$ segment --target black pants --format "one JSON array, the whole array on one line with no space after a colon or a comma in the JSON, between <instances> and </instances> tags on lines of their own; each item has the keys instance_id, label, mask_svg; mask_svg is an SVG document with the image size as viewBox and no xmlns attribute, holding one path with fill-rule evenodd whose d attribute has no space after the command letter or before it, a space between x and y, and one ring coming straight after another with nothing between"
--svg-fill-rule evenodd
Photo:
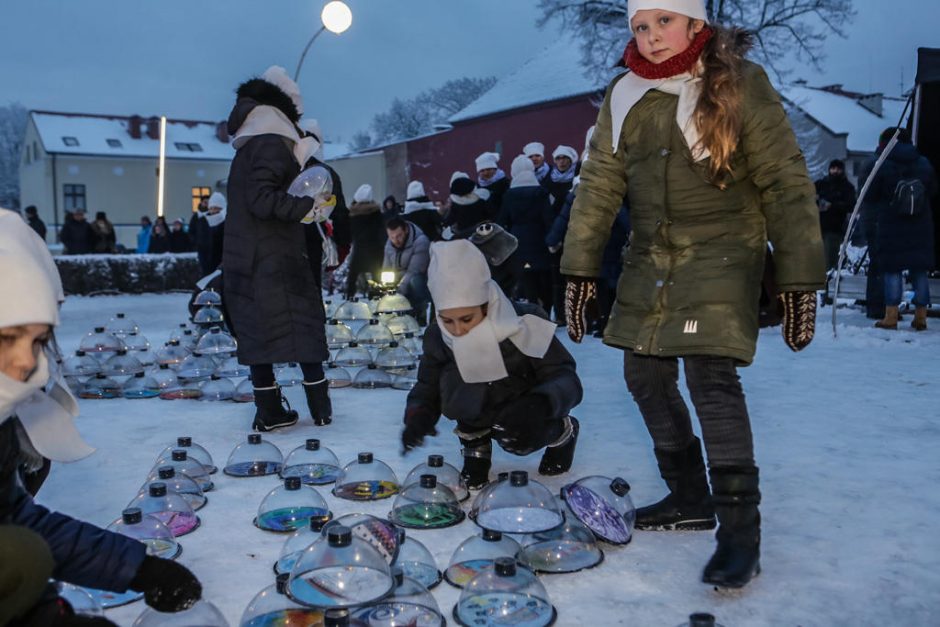
<instances>
[{"instance_id":1,"label":"black pants","mask_svg":"<svg viewBox=\"0 0 940 627\"><path fill-rule=\"evenodd\" d=\"M275 384L275 376L272 364L264 364L262 365L250 365L250 374L252 383L255 388L262 388L273 387ZM324 371L321 363L299 363L306 382L316 382L321 381L324 377Z\"/></svg>"},{"instance_id":2,"label":"black pants","mask_svg":"<svg viewBox=\"0 0 940 627\"><path fill-rule=\"evenodd\" d=\"M687 356L682 358L689 392L699 420L709 465L711 468L726 466L742 467L754 465L752 433L744 396L734 359L714 356ZM694 438L689 411L678 389L678 359L638 355L630 351L624 351L624 374L627 385L639 408L656 448L665 451L680 451L689 446Z\"/></svg>"},{"instance_id":3,"label":"black pants","mask_svg":"<svg viewBox=\"0 0 940 627\"><path fill-rule=\"evenodd\" d=\"M519 287L523 297L530 303L537 304L543 308L547 314L551 311L552 305L552 284L551 273L549 269L540 270L530 269L523 270Z\"/></svg>"}]
</instances>

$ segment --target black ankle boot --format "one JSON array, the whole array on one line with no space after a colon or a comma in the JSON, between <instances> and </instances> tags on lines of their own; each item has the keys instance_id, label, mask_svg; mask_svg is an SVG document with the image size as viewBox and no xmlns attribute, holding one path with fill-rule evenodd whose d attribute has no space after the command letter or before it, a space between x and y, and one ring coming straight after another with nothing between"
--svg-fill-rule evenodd
<instances>
[{"instance_id":1,"label":"black ankle boot","mask_svg":"<svg viewBox=\"0 0 940 627\"><path fill-rule=\"evenodd\" d=\"M699 439L695 438L686 450L670 452L654 449L662 476L670 490L669 494L657 503L637 509L635 528L643 530L706 530L715 528L715 513L711 498Z\"/></svg>"},{"instance_id":2,"label":"black ankle boot","mask_svg":"<svg viewBox=\"0 0 940 627\"><path fill-rule=\"evenodd\" d=\"M316 426L323 426L331 424L332 420L332 408L331 401L329 397L329 384L326 378L316 382L308 382L304 381L302 385L306 396L307 402L313 421Z\"/></svg>"},{"instance_id":3,"label":"black ankle boot","mask_svg":"<svg viewBox=\"0 0 940 627\"><path fill-rule=\"evenodd\" d=\"M556 446L546 447L541 460L538 471L540 475L550 476L562 474L569 471L571 467L579 433L579 421L575 418L570 416L565 419L570 425L570 430L566 424L567 440Z\"/></svg>"},{"instance_id":4,"label":"black ankle boot","mask_svg":"<svg viewBox=\"0 0 940 627\"><path fill-rule=\"evenodd\" d=\"M463 446L462 453L464 458L464 462L461 474L469 489L477 491L489 483L488 474L491 467L492 444L489 437L481 437L470 440L460 439Z\"/></svg>"},{"instance_id":5,"label":"black ankle boot","mask_svg":"<svg viewBox=\"0 0 940 627\"><path fill-rule=\"evenodd\" d=\"M296 424L298 420L298 413L292 409L278 386L266 388L254 388L254 400L256 407L256 413L253 424L253 430L262 432L266 432Z\"/></svg>"},{"instance_id":6,"label":"black ankle boot","mask_svg":"<svg viewBox=\"0 0 940 627\"><path fill-rule=\"evenodd\" d=\"M714 504L720 525L716 535L718 545L714 554L704 569L702 580L706 583L725 588L741 588L760 573L760 514L758 508L760 501L758 469L754 466L745 467L713 468L710 473L714 494Z\"/></svg>"}]
</instances>

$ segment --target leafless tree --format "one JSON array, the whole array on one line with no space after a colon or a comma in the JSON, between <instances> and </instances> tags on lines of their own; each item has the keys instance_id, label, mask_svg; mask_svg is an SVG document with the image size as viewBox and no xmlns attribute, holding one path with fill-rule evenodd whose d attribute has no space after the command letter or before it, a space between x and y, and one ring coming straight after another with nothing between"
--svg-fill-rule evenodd
<instances>
[{"instance_id":1,"label":"leafless tree","mask_svg":"<svg viewBox=\"0 0 940 627\"><path fill-rule=\"evenodd\" d=\"M20 103L12 103L6 106L0 107L0 206L19 209L19 167L22 156L22 149L28 114L26 109Z\"/></svg>"}]
</instances>

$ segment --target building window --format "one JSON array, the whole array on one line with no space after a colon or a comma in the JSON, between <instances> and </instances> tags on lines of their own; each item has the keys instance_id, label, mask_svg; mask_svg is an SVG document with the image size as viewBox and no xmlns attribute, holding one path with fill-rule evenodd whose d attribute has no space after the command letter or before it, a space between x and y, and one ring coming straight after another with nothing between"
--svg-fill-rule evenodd
<instances>
[{"instance_id":1,"label":"building window","mask_svg":"<svg viewBox=\"0 0 940 627\"><path fill-rule=\"evenodd\" d=\"M73 211L79 209L86 210L86 186L82 184L63 184L64 208L65 211Z\"/></svg>"},{"instance_id":2,"label":"building window","mask_svg":"<svg viewBox=\"0 0 940 627\"><path fill-rule=\"evenodd\" d=\"M198 143L175 142L175 146L178 150L182 151L195 152L202 152L203 150L202 146Z\"/></svg>"},{"instance_id":3,"label":"building window","mask_svg":"<svg viewBox=\"0 0 940 627\"><path fill-rule=\"evenodd\" d=\"M121 148L122 146L122 142L118 139L110 139L110 138L106 140L109 147L114 148Z\"/></svg>"},{"instance_id":4,"label":"building window","mask_svg":"<svg viewBox=\"0 0 940 627\"><path fill-rule=\"evenodd\" d=\"M77 138L72 136L62 136L62 140L65 146L74 147L79 146L79 142Z\"/></svg>"},{"instance_id":5,"label":"building window","mask_svg":"<svg viewBox=\"0 0 940 627\"><path fill-rule=\"evenodd\" d=\"M211 196L212 191L210 187L192 187L192 212L197 212L199 204L202 199Z\"/></svg>"}]
</instances>

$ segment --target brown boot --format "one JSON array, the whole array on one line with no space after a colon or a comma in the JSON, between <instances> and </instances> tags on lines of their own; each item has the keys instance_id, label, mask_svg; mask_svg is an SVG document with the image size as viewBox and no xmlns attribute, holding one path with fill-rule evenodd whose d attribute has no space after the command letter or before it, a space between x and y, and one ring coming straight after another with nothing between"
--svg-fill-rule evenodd
<instances>
[{"instance_id":1,"label":"brown boot","mask_svg":"<svg viewBox=\"0 0 940 627\"><path fill-rule=\"evenodd\" d=\"M911 327L916 331L925 331L927 328L927 308L924 306L917 306L915 309L914 318L911 323Z\"/></svg>"},{"instance_id":2,"label":"brown boot","mask_svg":"<svg viewBox=\"0 0 940 627\"><path fill-rule=\"evenodd\" d=\"M885 315L884 319L877 321L874 325L875 327L885 329L896 330L897 328L899 309L898 311L898 306L885 306Z\"/></svg>"}]
</instances>

